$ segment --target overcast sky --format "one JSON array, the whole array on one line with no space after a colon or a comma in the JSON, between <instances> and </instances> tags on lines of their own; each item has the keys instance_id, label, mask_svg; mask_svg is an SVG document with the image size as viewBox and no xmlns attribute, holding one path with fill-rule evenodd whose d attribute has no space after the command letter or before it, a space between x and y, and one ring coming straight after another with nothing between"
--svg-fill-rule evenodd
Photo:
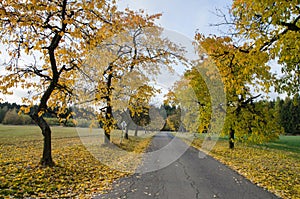
<instances>
[{"instance_id":1,"label":"overcast sky","mask_svg":"<svg viewBox=\"0 0 300 199\"><path fill-rule=\"evenodd\" d=\"M134 10L142 9L151 14L162 13L162 16L158 23L165 28L172 31L176 31L192 39L194 36L196 30L207 35L210 34L219 34L216 28L210 26L211 23L216 23L222 19L218 18L215 14L216 9L220 9L227 13L228 13L228 9L231 5L232 0L121 0L119 3L120 8L128 7Z\"/></svg>"}]
</instances>

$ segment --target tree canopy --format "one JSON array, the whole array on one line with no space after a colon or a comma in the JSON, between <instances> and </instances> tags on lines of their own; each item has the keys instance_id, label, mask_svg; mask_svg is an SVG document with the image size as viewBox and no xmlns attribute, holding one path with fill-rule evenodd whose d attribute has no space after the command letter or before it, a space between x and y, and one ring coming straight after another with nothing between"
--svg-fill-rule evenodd
<instances>
[{"instance_id":1,"label":"tree canopy","mask_svg":"<svg viewBox=\"0 0 300 199\"><path fill-rule=\"evenodd\" d=\"M233 18L233 27L237 36L244 39L249 45L248 49L254 48L258 51L267 52L268 60L274 60L280 65L282 74L278 75L278 80L276 90L280 92L286 92L289 94L293 94L300 91L300 81L299 58L298 54L300 47L299 39L300 35L300 10L299 1L295 0L287 1L264 1L254 0L250 1L242 0L234 0L231 11Z\"/></svg>"}]
</instances>

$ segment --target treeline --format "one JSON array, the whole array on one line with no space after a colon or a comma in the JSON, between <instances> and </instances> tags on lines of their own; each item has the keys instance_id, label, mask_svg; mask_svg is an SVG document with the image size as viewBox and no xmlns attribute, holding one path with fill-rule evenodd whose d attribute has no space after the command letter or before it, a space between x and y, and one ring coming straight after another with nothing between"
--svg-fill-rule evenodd
<instances>
[{"instance_id":1,"label":"treeline","mask_svg":"<svg viewBox=\"0 0 300 199\"><path fill-rule=\"evenodd\" d=\"M269 108L275 110L275 118L280 125L284 128L285 134L298 135L300 134L300 95L298 93L292 97L287 97L284 99L279 98L269 101ZM20 116L18 113L21 106L15 103L10 103L6 102L4 103L0 103L0 123L4 124L19 125L30 125L34 124L30 116L22 114ZM185 131L185 130L181 122L181 112L180 107L172 106L165 104L156 109L156 110L165 122L161 130L166 131ZM55 126L62 125L72 127L76 126L81 127L88 127L91 125L91 121L87 119L76 119L76 125L72 120L58 119L55 115L48 113L46 116L47 123L48 121L50 125ZM134 123L140 123L142 124L138 124L140 127L151 123L147 115L140 115L139 118L132 118ZM128 127L134 130L136 125ZM146 122L143 124L140 122ZM143 119L142 117L147 118Z\"/></svg>"},{"instance_id":2,"label":"treeline","mask_svg":"<svg viewBox=\"0 0 300 199\"><path fill-rule=\"evenodd\" d=\"M295 135L300 135L300 95L297 94L292 97L286 97L285 99L277 98L270 101L260 102L253 102L257 105L260 103L266 104L270 113L270 114L275 112L274 117L269 117L275 120L284 130L284 134ZM165 104L163 108L167 111L166 123L163 130L180 131L184 129L181 125L181 113L180 108L172 107Z\"/></svg>"},{"instance_id":3,"label":"treeline","mask_svg":"<svg viewBox=\"0 0 300 199\"><path fill-rule=\"evenodd\" d=\"M7 125L32 125L36 124L34 122L29 115L22 114L18 114L20 110L21 106L15 103L10 103L6 102L4 103L0 103L0 123ZM67 120L66 118L68 113L73 110L69 109L65 115L60 115L60 119L56 117L56 114L50 113L45 113L45 119L48 123L49 125L54 126L61 126L76 127L74 126L81 127L88 127L90 126L92 122L90 120L86 119L77 119L75 124L72 118L71 118Z\"/></svg>"},{"instance_id":4,"label":"treeline","mask_svg":"<svg viewBox=\"0 0 300 199\"><path fill-rule=\"evenodd\" d=\"M178 130L180 127L180 114L181 112L179 107L172 106L168 105L163 105L159 107L151 108L156 114L152 116L159 121L150 121L149 113L141 114L128 118L115 118L121 122L125 120L128 125L129 129L136 130L136 126L139 126L138 130L154 130L152 129L167 131ZM0 123L10 125L31 125L35 124L29 115L19 114L17 113L20 111L21 105L14 103L10 103L6 102L4 103L0 103ZM72 117L67 121L64 116L59 116L63 119L58 119L55 114L45 113L45 120L52 126L65 126L72 127L76 126L81 127L89 127L91 124L91 120L87 119L83 119L83 113L91 115L92 113L86 110L76 110L76 121L74 124ZM162 126L159 124L155 124L158 122L163 122ZM149 128L142 128L146 126ZM73 110L69 109L68 112ZM119 128L120 124L116 127Z\"/></svg>"},{"instance_id":5,"label":"treeline","mask_svg":"<svg viewBox=\"0 0 300 199\"><path fill-rule=\"evenodd\" d=\"M298 93L292 97L286 97L285 99L281 99L278 97L277 99L270 102L272 106L276 111L278 123L283 127L286 134L296 135L300 135L300 96Z\"/></svg>"}]
</instances>

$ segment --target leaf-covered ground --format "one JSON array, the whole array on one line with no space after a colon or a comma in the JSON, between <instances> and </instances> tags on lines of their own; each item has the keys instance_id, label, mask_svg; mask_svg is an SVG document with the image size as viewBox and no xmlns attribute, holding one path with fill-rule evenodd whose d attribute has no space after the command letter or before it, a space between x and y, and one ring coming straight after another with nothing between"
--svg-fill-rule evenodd
<instances>
[{"instance_id":1,"label":"leaf-covered ground","mask_svg":"<svg viewBox=\"0 0 300 199\"><path fill-rule=\"evenodd\" d=\"M93 156L82 143L78 136L75 128L53 127L53 158L57 165L52 168L41 168L38 164L42 151L42 137L38 128L33 126L6 126L0 125L0 198L7 198L11 197L18 198L30 197L37 198L64 198L68 197L89 198L94 194L98 194L110 188L112 182L118 178L131 174L128 172L124 172L112 169L111 167L105 165ZM134 152L131 154L137 154L145 149L151 141L150 137L146 138L138 138L130 137L130 141L123 141L121 148ZM113 141L119 145L119 136L113 136ZM129 165L134 167L139 163L139 159L135 159L135 164ZM106 153L107 158L111 158L114 154ZM119 157L126 159L129 156ZM132 158L139 158L139 156L133 156Z\"/></svg>"},{"instance_id":2,"label":"leaf-covered ground","mask_svg":"<svg viewBox=\"0 0 300 199\"><path fill-rule=\"evenodd\" d=\"M218 141L214 148L209 154L221 162L229 166L254 183L270 191L283 198L292 199L300 199L300 142L296 143L295 139L299 141L299 137L292 137L288 139L285 137L281 137L282 141L279 141L262 146L249 146L237 143L234 150L230 150L228 147L228 142L223 140ZM193 141L193 146L200 148L204 139L198 138Z\"/></svg>"}]
</instances>

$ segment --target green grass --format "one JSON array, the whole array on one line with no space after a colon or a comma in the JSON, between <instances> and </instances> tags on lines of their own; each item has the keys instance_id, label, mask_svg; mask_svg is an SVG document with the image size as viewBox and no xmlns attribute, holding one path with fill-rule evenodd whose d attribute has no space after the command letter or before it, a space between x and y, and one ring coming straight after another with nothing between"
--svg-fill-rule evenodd
<instances>
[{"instance_id":1,"label":"green grass","mask_svg":"<svg viewBox=\"0 0 300 199\"><path fill-rule=\"evenodd\" d=\"M270 141L270 142L259 145L258 146L267 148L272 149L274 149L282 151L291 152L296 153L296 155L300 160L300 136L295 136L281 135L283 136L279 136L279 139L274 141ZM222 141L228 141L228 137L220 137L219 140Z\"/></svg>"},{"instance_id":2,"label":"green grass","mask_svg":"<svg viewBox=\"0 0 300 199\"><path fill-rule=\"evenodd\" d=\"M279 140L278 140L265 144L266 147L279 150L283 150L293 152L300 153L300 136L280 136Z\"/></svg>"},{"instance_id":3,"label":"green grass","mask_svg":"<svg viewBox=\"0 0 300 199\"><path fill-rule=\"evenodd\" d=\"M31 126L11 125L0 125L0 142L7 141L7 142L11 142L15 141L10 138L15 138L20 139L24 141L41 140L43 139L40 128L36 126L33 125ZM54 139L63 138L74 137L78 137L78 133L76 128L72 127L65 127L53 126L52 128L51 126L52 134L52 138Z\"/></svg>"}]
</instances>

